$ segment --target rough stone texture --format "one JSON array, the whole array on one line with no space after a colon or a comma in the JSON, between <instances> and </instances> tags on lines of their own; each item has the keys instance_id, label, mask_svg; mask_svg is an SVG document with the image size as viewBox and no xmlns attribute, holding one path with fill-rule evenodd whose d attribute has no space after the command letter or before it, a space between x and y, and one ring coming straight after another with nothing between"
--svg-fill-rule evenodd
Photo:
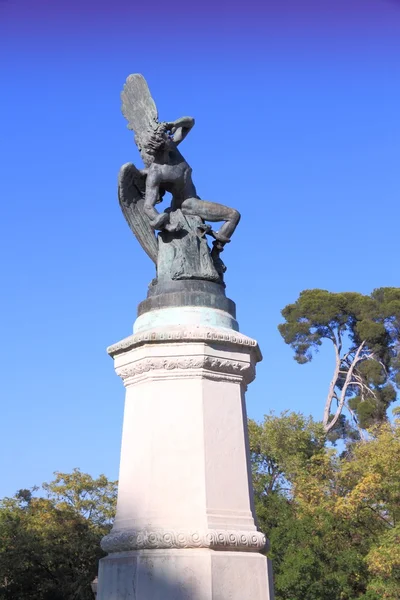
<instances>
[{"instance_id":1,"label":"rough stone texture","mask_svg":"<svg viewBox=\"0 0 400 600\"><path fill-rule=\"evenodd\" d=\"M262 358L256 341L230 329L192 325L156 327L133 335L107 349L114 359L115 369L126 387L126 395L116 519L111 533L102 540L102 548L111 554L100 562L98 600L119 600L131 598L137 600L271 600L272 580L265 557L258 553L267 547L265 536L257 530L253 503L247 432L247 422L244 393L247 386L255 377L255 365Z\"/></svg>"},{"instance_id":2,"label":"rough stone texture","mask_svg":"<svg viewBox=\"0 0 400 600\"><path fill-rule=\"evenodd\" d=\"M219 281L220 277L214 265L205 235L201 233L200 228L205 224L199 216L184 216L180 210L170 211L170 224L179 228L178 232L173 233L166 231L159 232L158 239L157 277L158 283L169 282L176 280L198 280Z\"/></svg>"},{"instance_id":3,"label":"rough stone texture","mask_svg":"<svg viewBox=\"0 0 400 600\"><path fill-rule=\"evenodd\" d=\"M110 555L100 561L98 600L265 600L274 600L271 582L271 574L267 560L259 554L239 552L217 552L210 550L144 550Z\"/></svg>"}]
</instances>

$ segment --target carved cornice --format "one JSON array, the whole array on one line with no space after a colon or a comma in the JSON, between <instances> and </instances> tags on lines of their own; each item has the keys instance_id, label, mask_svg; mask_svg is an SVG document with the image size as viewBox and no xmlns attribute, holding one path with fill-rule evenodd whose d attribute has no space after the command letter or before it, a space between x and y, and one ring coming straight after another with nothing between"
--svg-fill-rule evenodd
<instances>
[{"instance_id":1,"label":"carved cornice","mask_svg":"<svg viewBox=\"0 0 400 600\"><path fill-rule=\"evenodd\" d=\"M147 549L173 549L206 548L217 550L244 551L260 552L267 549L267 539L263 533L256 531L219 530L211 529L204 531L172 530L158 529L156 530L121 530L113 531L102 539L101 546L105 552L111 553Z\"/></svg>"},{"instance_id":2,"label":"carved cornice","mask_svg":"<svg viewBox=\"0 0 400 600\"><path fill-rule=\"evenodd\" d=\"M160 327L135 334L130 336L111 346L107 350L108 354L113 357L118 354L125 352L142 345L151 343L210 342L214 343L219 342L225 345L228 345L251 348L255 353L256 363L263 359L256 341L249 337L237 332L220 328L201 326L171 326L169 327Z\"/></svg>"},{"instance_id":3,"label":"carved cornice","mask_svg":"<svg viewBox=\"0 0 400 600\"><path fill-rule=\"evenodd\" d=\"M138 377L150 372L162 371L173 372L171 375L176 378L176 371L195 370L201 370L204 377L208 373L219 376L223 379L234 379L235 381L243 379L246 383L250 383L255 377L255 371L254 367L251 363L242 361L203 355L196 356L146 357L138 360L125 366L116 368L117 373L124 381L129 379Z\"/></svg>"}]
</instances>

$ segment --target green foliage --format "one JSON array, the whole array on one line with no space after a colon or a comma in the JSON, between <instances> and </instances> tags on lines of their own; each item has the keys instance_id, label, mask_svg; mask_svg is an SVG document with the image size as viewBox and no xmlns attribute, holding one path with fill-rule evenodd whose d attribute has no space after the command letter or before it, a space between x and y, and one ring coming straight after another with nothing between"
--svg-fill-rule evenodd
<instances>
[{"instance_id":1,"label":"green foliage","mask_svg":"<svg viewBox=\"0 0 400 600\"><path fill-rule=\"evenodd\" d=\"M302 414L285 412L278 417L272 413L265 416L263 424L257 424L254 420L249 420L250 451L252 456L253 484L256 494L267 494L272 491L288 491L288 481L291 477L305 466L310 457L314 455L320 449L324 447L325 437L323 428L320 423L315 423L311 417L306 418Z\"/></svg>"},{"instance_id":2,"label":"green foliage","mask_svg":"<svg viewBox=\"0 0 400 600\"><path fill-rule=\"evenodd\" d=\"M295 303L285 307L282 311L285 322L279 325L279 330L286 343L293 347L295 360L300 364L309 363L324 341L332 343L335 350L335 364L333 376L325 406L323 422L326 433L344 425L339 422L343 409L347 407L355 423L362 430L376 423L381 423L386 420L388 407L396 398L396 389L400 384L400 288L378 288L369 296L352 292L340 293L332 293L325 290L316 289L303 291Z\"/></svg>"},{"instance_id":3,"label":"green foliage","mask_svg":"<svg viewBox=\"0 0 400 600\"><path fill-rule=\"evenodd\" d=\"M400 600L400 418L392 425L386 423L369 431L368 441L354 439L340 456L330 447L325 438L322 425L300 414L285 413L280 417L271 414L266 416L262 425L250 421L249 427L256 510L260 526L269 536L271 547L269 554L274 564L276 600L381 600Z\"/></svg>"},{"instance_id":4,"label":"green foliage","mask_svg":"<svg viewBox=\"0 0 400 600\"><path fill-rule=\"evenodd\" d=\"M55 472L56 479L50 483L44 483L42 487L54 504L60 508L66 508L70 507L79 512L84 518L89 519L92 524L103 526L110 525L115 514L116 507L117 491L116 482L109 481L104 475L100 475L97 479L93 479L90 475L83 473L78 469L74 469L70 474Z\"/></svg>"},{"instance_id":5,"label":"green foliage","mask_svg":"<svg viewBox=\"0 0 400 600\"><path fill-rule=\"evenodd\" d=\"M90 584L97 573L97 562L103 555L100 546L100 540L110 529L110 520L115 506L116 482L109 482L103 475L96 479L75 469L72 474L57 473L56 480L42 487L49 493L49 498L36 497L31 493L39 489L21 490L12 498L5 498L0 504L0 600L93 600Z\"/></svg>"},{"instance_id":6,"label":"green foliage","mask_svg":"<svg viewBox=\"0 0 400 600\"><path fill-rule=\"evenodd\" d=\"M346 330L348 323L348 299L346 294L333 294L324 290L315 289L303 291L296 302L288 305L281 311L286 323L279 324L278 328L286 343L291 345L295 351L295 360L301 364L312 360L312 351L318 350L322 343L322 339L332 339L332 332L336 330L342 331Z\"/></svg>"},{"instance_id":7,"label":"green foliage","mask_svg":"<svg viewBox=\"0 0 400 600\"><path fill-rule=\"evenodd\" d=\"M360 440L360 432L354 425L344 414L340 414L340 415L334 428L327 432L326 436L326 440L336 447L336 443L340 440L345 441L346 446L348 446L352 443L356 441ZM350 400L349 405L350 407Z\"/></svg>"}]
</instances>

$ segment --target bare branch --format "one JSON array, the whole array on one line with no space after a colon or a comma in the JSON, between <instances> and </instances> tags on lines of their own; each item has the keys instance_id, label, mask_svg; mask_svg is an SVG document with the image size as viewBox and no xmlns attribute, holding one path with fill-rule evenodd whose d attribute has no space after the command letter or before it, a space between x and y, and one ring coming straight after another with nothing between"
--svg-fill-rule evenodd
<instances>
[{"instance_id":1,"label":"bare branch","mask_svg":"<svg viewBox=\"0 0 400 600\"><path fill-rule=\"evenodd\" d=\"M347 362L349 357L354 351L354 349L350 349L348 352L343 355L342 360L343 362Z\"/></svg>"},{"instance_id":2,"label":"bare branch","mask_svg":"<svg viewBox=\"0 0 400 600\"><path fill-rule=\"evenodd\" d=\"M333 329L333 328L328 325L327 328L330 331L331 335L330 337L328 336L332 341L335 346L338 347L339 352L340 354L340 350L339 346L340 344Z\"/></svg>"},{"instance_id":3,"label":"bare branch","mask_svg":"<svg viewBox=\"0 0 400 600\"><path fill-rule=\"evenodd\" d=\"M361 354L366 343L365 339L357 349L356 353L347 373L345 381L342 390L337 410L333 418L329 422L330 410L332 402L333 391L329 390L328 398L325 407L323 422L325 432L328 433L336 424L342 411L346 397L347 391L352 379L354 370L360 359ZM335 386L337 378L337 373L339 369L336 359L335 373L336 377L334 385ZM334 380L332 380L331 385L332 386ZM340 363L340 356L339 358L339 365Z\"/></svg>"},{"instance_id":4,"label":"bare branch","mask_svg":"<svg viewBox=\"0 0 400 600\"><path fill-rule=\"evenodd\" d=\"M338 348L340 354L342 347L342 340L341 329L339 326L337 330Z\"/></svg>"},{"instance_id":5,"label":"bare branch","mask_svg":"<svg viewBox=\"0 0 400 600\"><path fill-rule=\"evenodd\" d=\"M345 402L345 406L346 408L349 412L353 420L362 441L365 441L366 439L365 433L363 431L360 426L359 426L357 417L353 410L352 410L348 404L348 403Z\"/></svg>"},{"instance_id":6,"label":"bare branch","mask_svg":"<svg viewBox=\"0 0 400 600\"><path fill-rule=\"evenodd\" d=\"M335 389L339 375L341 363L340 353L338 347L334 343L335 357L335 369L332 380L331 380L330 384L327 398L324 411L323 423L325 427L329 420L330 411L333 399L336 397Z\"/></svg>"},{"instance_id":7,"label":"bare branch","mask_svg":"<svg viewBox=\"0 0 400 600\"><path fill-rule=\"evenodd\" d=\"M367 395L371 395L376 399L377 399L377 395L376 395L375 391L366 384L362 382L356 381L352 381L349 385L350 387L354 385L360 388L362 394L363 396L365 392L366 394Z\"/></svg>"},{"instance_id":8,"label":"bare branch","mask_svg":"<svg viewBox=\"0 0 400 600\"><path fill-rule=\"evenodd\" d=\"M383 370L387 378L388 374L388 371L385 365L382 361L374 357L373 358L379 363Z\"/></svg>"},{"instance_id":9,"label":"bare branch","mask_svg":"<svg viewBox=\"0 0 400 600\"><path fill-rule=\"evenodd\" d=\"M367 508L371 510L381 519L391 527L393 528L395 526L394 523L382 515L381 512L380 512L369 505L366 505L366 506L362 508Z\"/></svg>"}]
</instances>

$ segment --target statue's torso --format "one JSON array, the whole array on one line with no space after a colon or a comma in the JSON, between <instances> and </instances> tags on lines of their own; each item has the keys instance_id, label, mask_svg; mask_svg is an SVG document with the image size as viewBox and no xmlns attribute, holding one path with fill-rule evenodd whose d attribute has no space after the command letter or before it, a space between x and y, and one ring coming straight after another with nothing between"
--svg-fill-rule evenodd
<instances>
[{"instance_id":1,"label":"statue's torso","mask_svg":"<svg viewBox=\"0 0 400 600\"><path fill-rule=\"evenodd\" d=\"M160 185L164 190L170 192L176 200L190 197L196 194L194 186L192 182L191 175L192 169L179 151L175 143L170 139L164 149L155 158L149 169L148 175L153 174Z\"/></svg>"}]
</instances>

